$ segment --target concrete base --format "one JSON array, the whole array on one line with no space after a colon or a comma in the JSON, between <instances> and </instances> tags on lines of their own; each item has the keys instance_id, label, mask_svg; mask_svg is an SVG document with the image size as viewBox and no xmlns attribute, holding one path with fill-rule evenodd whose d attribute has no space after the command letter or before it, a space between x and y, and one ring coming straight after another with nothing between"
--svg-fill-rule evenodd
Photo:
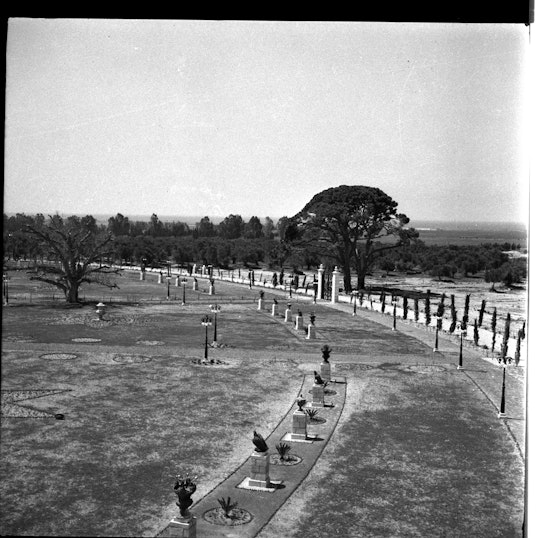
<instances>
[{"instance_id":1,"label":"concrete base","mask_svg":"<svg viewBox=\"0 0 541 538\"><path fill-rule=\"evenodd\" d=\"M264 486L256 485L255 482L257 482L252 480L248 477L247 477L236 487L240 489L245 489L257 491L263 491L271 493L275 491L283 482L282 480L278 481L270 481L268 486L262 485ZM249 483L252 482L252 485Z\"/></svg>"},{"instance_id":2,"label":"concrete base","mask_svg":"<svg viewBox=\"0 0 541 538\"><path fill-rule=\"evenodd\" d=\"M145 274L146 273L142 272L140 274L140 279L141 281L145 280Z\"/></svg>"},{"instance_id":3,"label":"concrete base","mask_svg":"<svg viewBox=\"0 0 541 538\"><path fill-rule=\"evenodd\" d=\"M504 413L499 412L498 414L498 418L506 418L506 414Z\"/></svg>"},{"instance_id":4,"label":"concrete base","mask_svg":"<svg viewBox=\"0 0 541 538\"><path fill-rule=\"evenodd\" d=\"M286 433L282 439L281 440L281 441L286 442L291 442L308 443L312 443L313 441L307 437L307 435L302 436L302 435L290 433Z\"/></svg>"},{"instance_id":5,"label":"concrete base","mask_svg":"<svg viewBox=\"0 0 541 538\"><path fill-rule=\"evenodd\" d=\"M458 367L457 365L457 370L464 370L464 368L463 367L459 365Z\"/></svg>"},{"instance_id":6,"label":"concrete base","mask_svg":"<svg viewBox=\"0 0 541 538\"><path fill-rule=\"evenodd\" d=\"M167 533L163 536L186 538L196 538L196 517L193 515L187 518L177 517L172 519L167 529L166 528Z\"/></svg>"}]
</instances>

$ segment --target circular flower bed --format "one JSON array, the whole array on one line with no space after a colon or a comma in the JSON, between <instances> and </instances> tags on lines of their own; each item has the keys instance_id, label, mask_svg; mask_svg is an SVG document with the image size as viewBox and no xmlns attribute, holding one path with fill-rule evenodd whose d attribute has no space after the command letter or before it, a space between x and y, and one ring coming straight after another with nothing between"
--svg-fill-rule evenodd
<instances>
[{"instance_id":1,"label":"circular flower bed","mask_svg":"<svg viewBox=\"0 0 541 538\"><path fill-rule=\"evenodd\" d=\"M65 353L48 353L46 354L40 355L40 358L46 359L65 360L69 360L77 358L77 354Z\"/></svg>"},{"instance_id":2,"label":"circular flower bed","mask_svg":"<svg viewBox=\"0 0 541 538\"><path fill-rule=\"evenodd\" d=\"M289 454L285 456L283 460L281 460L279 454L270 454L270 464L275 465L283 465L287 466L296 465L302 462L302 458L294 454Z\"/></svg>"},{"instance_id":3,"label":"circular flower bed","mask_svg":"<svg viewBox=\"0 0 541 538\"><path fill-rule=\"evenodd\" d=\"M442 366L438 365L412 365L405 368L408 370L418 373L424 374L428 374L438 372L445 372L446 368Z\"/></svg>"},{"instance_id":4,"label":"circular flower bed","mask_svg":"<svg viewBox=\"0 0 541 538\"><path fill-rule=\"evenodd\" d=\"M125 354L115 354L112 358L112 360L118 363L123 364L135 364L148 362L152 359L150 357L141 355Z\"/></svg>"},{"instance_id":5,"label":"circular flower bed","mask_svg":"<svg viewBox=\"0 0 541 538\"><path fill-rule=\"evenodd\" d=\"M253 518L251 513L241 508L235 508L231 510L230 517L226 517L222 508L218 507L206 511L203 516L206 521L215 525L230 526L236 526L245 524L250 522Z\"/></svg>"},{"instance_id":6,"label":"circular flower bed","mask_svg":"<svg viewBox=\"0 0 541 538\"><path fill-rule=\"evenodd\" d=\"M230 364L226 362L219 359L212 359L208 360L202 359L193 359L190 361L194 364L204 366L224 366Z\"/></svg>"},{"instance_id":7,"label":"circular flower bed","mask_svg":"<svg viewBox=\"0 0 541 538\"><path fill-rule=\"evenodd\" d=\"M101 339L93 338L82 337L80 338L73 338L72 340L73 342L82 343L90 343L101 342Z\"/></svg>"}]
</instances>

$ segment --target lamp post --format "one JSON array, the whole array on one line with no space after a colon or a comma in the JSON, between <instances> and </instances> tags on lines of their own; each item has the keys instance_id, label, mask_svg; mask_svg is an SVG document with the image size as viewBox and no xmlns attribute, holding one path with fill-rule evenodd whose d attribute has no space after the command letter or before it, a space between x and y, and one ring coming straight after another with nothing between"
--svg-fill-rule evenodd
<instances>
[{"instance_id":1,"label":"lamp post","mask_svg":"<svg viewBox=\"0 0 541 538\"><path fill-rule=\"evenodd\" d=\"M393 325L392 330L395 331L396 331L396 306L397 300L396 302L396 297L393 296L392 302L393 306Z\"/></svg>"},{"instance_id":2,"label":"lamp post","mask_svg":"<svg viewBox=\"0 0 541 538\"><path fill-rule=\"evenodd\" d=\"M359 291L355 290L353 292L352 290L353 304L353 311L352 315L355 316L356 316L357 310L357 300L358 292Z\"/></svg>"},{"instance_id":3,"label":"lamp post","mask_svg":"<svg viewBox=\"0 0 541 538\"><path fill-rule=\"evenodd\" d=\"M214 314L214 327L213 346L217 346L217 313L220 312L221 308L219 304L212 304L214 305L210 305L211 312L215 313Z\"/></svg>"},{"instance_id":4,"label":"lamp post","mask_svg":"<svg viewBox=\"0 0 541 538\"><path fill-rule=\"evenodd\" d=\"M204 354L204 358L207 359L208 357L208 326L212 324L212 320L209 315L205 315L201 320L201 324L206 327L205 328L205 341Z\"/></svg>"},{"instance_id":5,"label":"lamp post","mask_svg":"<svg viewBox=\"0 0 541 538\"><path fill-rule=\"evenodd\" d=\"M7 306L9 303L9 296L8 283L8 279L7 274L3 276L4 292L4 302Z\"/></svg>"},{"instance_id":6,"label":"lamp post","mask_svg":"<svg viewBox=\"0 0 541 538\"><path fill-rule=\"evenodd\" d=\"M168 276L166 277L167 283L167 300L171 299L170 298L170 276ZM168 268L169 270L169 267Z\"/></svg>"},{"instance_id":7,"label":"lamp post","mask_svg":"<svg viewBox=\"0 0 541 538\"><path fill-rule=\"evenodd\" d=\"M461 329L460 336L460 343L459 360L459 364L457 367L458 370L463 370L463 338L466 332L464 329Z\"/></svg>"},{"instance_id":8,"label":"lamp post","mask_svg":"<svg viewBox=\"0 0 541 538\"><path fill-rule=\"evenodd\" d=\"M187 279L184 277L181 282L182 284L183 293L182 296L182 305L185 305L185 294Z\"/></svg>"},{"instance_id":9,"label":"lamp post","mask_svg":"<svg viewBox=\"0 0 541 538\"><path fill-rule=\"evenodd\" d=\"M442 328L442 316L438 315L437 317L436 330L435 341L435 345L433 349L434 352L438 351L438 346L439 342L438 340L439 332Z\"/></svg>"},{"instance_id":10,"label":"lamp post","mask_svg":"<svg viewBox=\"0 0 541 538\"><path fill-rule=\"evenodd\" d=\"M504 363L502 367L503 371L502 384L502 389L501 396L500 409L498 415L499 418L504 418L506 417L505 412L505 384L506 368L506 364Z\"/></svg>"}]
</instances>

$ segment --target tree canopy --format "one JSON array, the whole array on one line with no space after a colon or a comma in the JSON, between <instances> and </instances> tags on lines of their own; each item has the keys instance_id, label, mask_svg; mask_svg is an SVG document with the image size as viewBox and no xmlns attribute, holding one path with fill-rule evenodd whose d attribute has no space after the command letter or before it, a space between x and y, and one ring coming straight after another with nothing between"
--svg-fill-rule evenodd
<instances>
[{"instance_id":1,"label":"tree canopy","mask_svg":"<svg viewBox=\"0 0 541 538\"><path fill-rule=\"evenodd\" d=\"M52 215L47 223L40 221L25 226L25 230L37 238L45 249L48 249L60 264L52 263L44 263L36 266L36 273L31 278L60 288L64 293L68 303L77 303L79 287L84 283L96 283L110 287L116 287L116 283L110 280L107 275L111 273L119 273L116 269L101 264L102 257L109 255L109 244L112 240L112 235L100 233L94 218L90 216L83 217L71 216L65 219L57 215Z\"/></svg>"},{"instance_id":2,"label":"tree canopy","mask_svg":"<svg viewBox=\"0 0 541 538\"><path fill-rule=\"evenodd\" d=\"M351 267L356 271L358 289L364 288L366 275L377 258L385 251L405 245L418 238L418 233L412 228L406 226L410 219L404 214L397 212L397 203L379 188L363 186L342 186L327 189L317 194L306 204L302 210L290 219L285 235L285 240L297 245L317 244L322 254L333 258L344 271L344 285L347 292L351 291Z\"/></svg>"}]
</instances>

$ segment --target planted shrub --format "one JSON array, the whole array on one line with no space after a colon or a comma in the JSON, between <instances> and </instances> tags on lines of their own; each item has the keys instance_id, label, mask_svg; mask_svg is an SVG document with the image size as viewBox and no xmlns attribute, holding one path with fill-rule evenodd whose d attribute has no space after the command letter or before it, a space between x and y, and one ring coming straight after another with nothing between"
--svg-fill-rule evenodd
<instances>
[{"instance_id":1,"label":"planted shrub","mask_svg":"<svg viewBox=\"0 0 541 538\"><path fill-rule=\"evenodd\" d=\"M286 443L282 442L275 445L277 451L280 457L280 461L284 461L285 460L287 455L290 451L292 446Z\"/></svg>"},{"instance_id":2,"label":"planted shrub","mask_svg":"<svg viewBox=\"0 0 541 538\"><path fill-rule=\"evenodd\" d=\"M425 300L425 323L428 327L429 326L431 321L430 302L430 290L427 290L427 294Z\"/></svg>"},{"instance_id":3,"label":"planted shrub","mask_svg":"<svg viewBox=\"0 0 541 538\"><path fill-rule=\"evenodd\" d=\"M238 503L239 502L233 502L229 496L226 500L223 496L222 498L218 500L218 502L226 518L231 518L231 513L233 509L237 507Z\"/></svg>"},{"instance_id":4,"label":"planted shrub","mask_svg":"<svg viewBox=\"0 0 541 538\"><path fill-rule=\"evenodd\" d=\"M478 324L479 328L482 326L483 318L485 310L486 304L486 300L483 299L481 303L481 306L479 312L479 320Z\"/></svg>"},{"instance_id":5,"label":"planted shrub","mask_svg":"<svg viewBox=\"0 0 541 538\"><path fill-rule=\"evenodd\" d=\"M494 352L496 338L497 318L497 312L496 307L493 312L491 323L492 336L492 340L491 351Z\"/></svg>"},{"instance_id":6,"label":"planted shrub","mask_svg":"<svg viewBox=\"0 0 541 538\"><path fill-rule=\"evenodd\" d=\"M316 409L305 409L305 413L306 413L308 417L311 422L314 421L315 418L318 413L318 410Z\"/></svg>"}]
</instances>

